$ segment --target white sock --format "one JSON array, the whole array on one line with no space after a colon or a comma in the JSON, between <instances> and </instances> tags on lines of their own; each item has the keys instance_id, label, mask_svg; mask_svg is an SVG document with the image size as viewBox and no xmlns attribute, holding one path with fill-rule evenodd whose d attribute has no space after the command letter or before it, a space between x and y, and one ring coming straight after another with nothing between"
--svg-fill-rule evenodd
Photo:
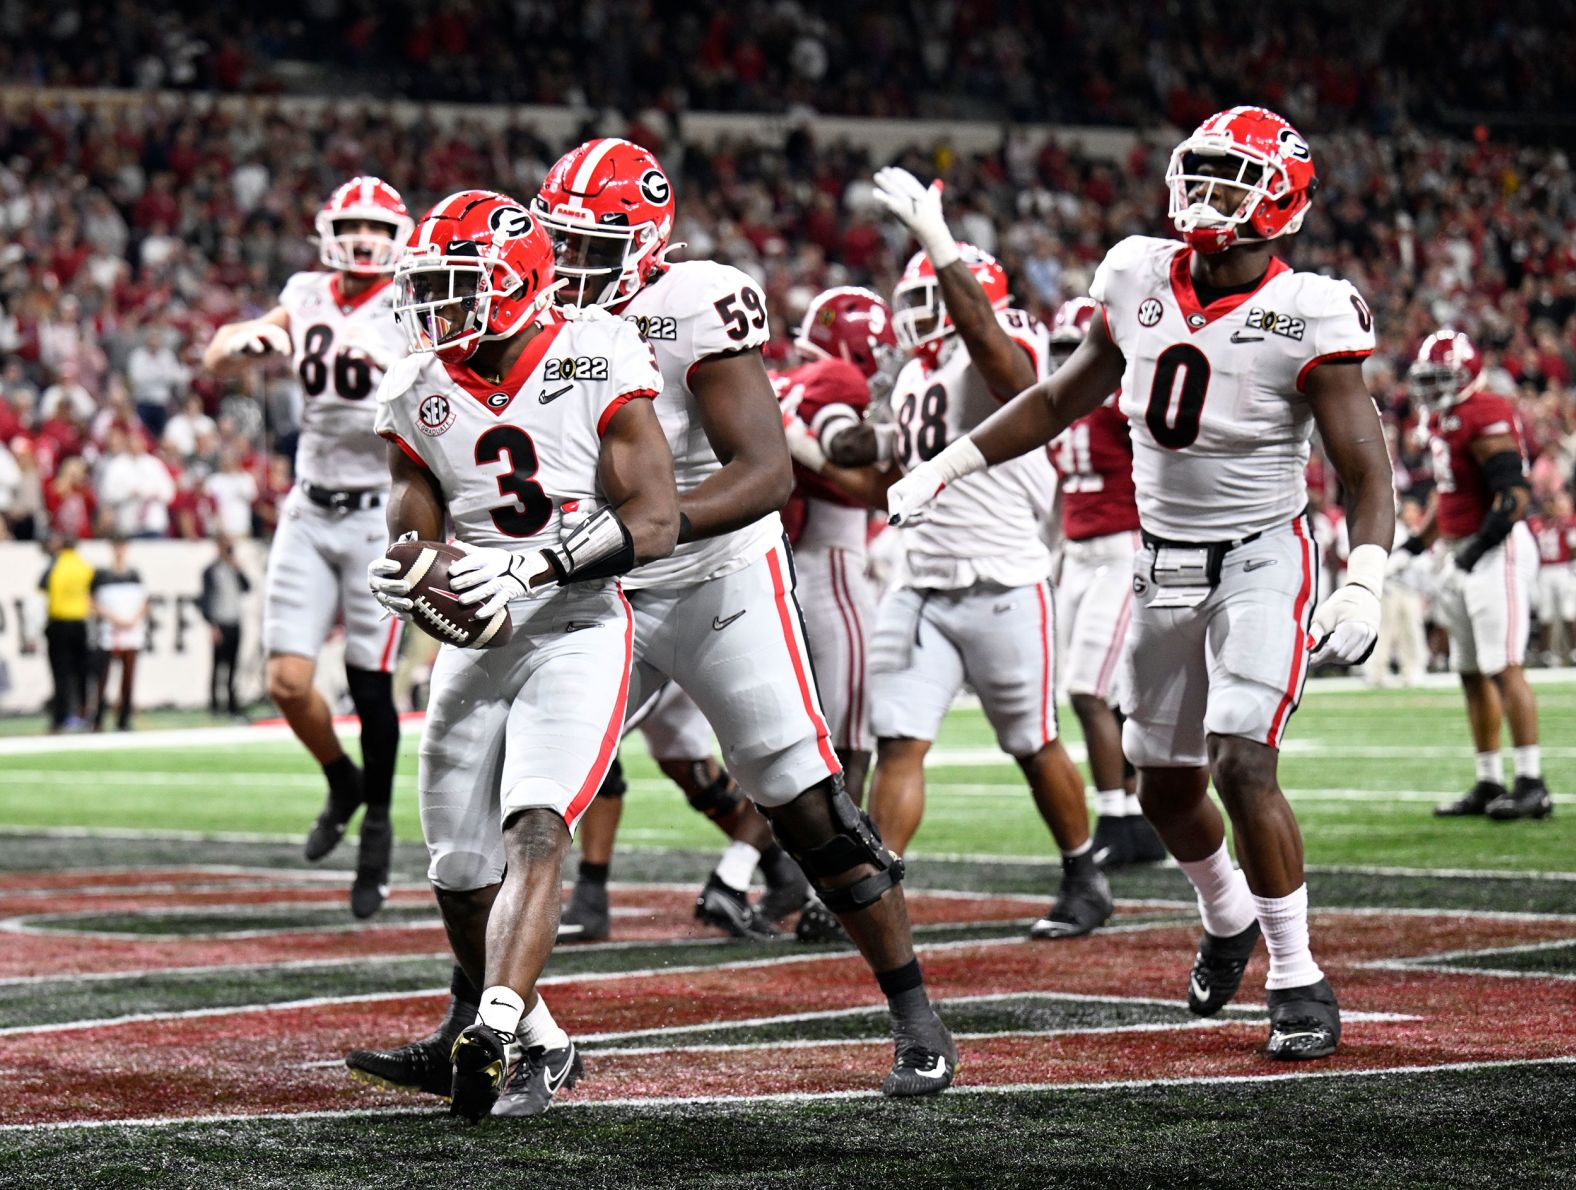
<instances>
[{"instance_id":1,"label":"white sock","mask_svg":"<svg viewBox=\"0 0 1576 1190\"><path fill-rule=\"evenodd\" d=\"M1303 987L1317 982L1323 978L1323 973L1312 958L1309 946L1307 889L1305 884L1287 896L1279 898L1251 897L1270 957L1270 965L1266 985L1267 990Z\"/></svg>"},{"instance_id":2,"label":"white sock","mask_svg":"<svg viewBox=\"0 0 1576 1190\"><path fill-rule=\"evenodd\" d=\"M1069 859L1076 859L1092 852L1093 841L1090 837L1083 845L1071 850L1065 850L1061 852L1064 862Z\"/></svg>"},{"instance_id":3,"label":"white sock","mask_svg":"<svg viewBox=\"0 0 1576 1190\"><path fill-rule=\"evenodd\" d=\"M1133 817L1141 817L1143 812L1140 801L1136 793L1124 794L1124 816Z\"/></svg>"},{"instance_id":4,"label":"white sock","mask_svg":"<svg viewBox=\"0 0 1576 1190\"><path fill-rule=\"evenodd\" d=\"M570 1043L567 1033L556 1023L543 997L538 994L538 1004L520 1021L519 1036L521 1044L527 1048L539 1046L549 1051L563 1049Z\"/></svg>"},{"instance_id":5,"label":"white sock","mask_svg":"<svg viewBox=\"0 0 1576 1190\"><path fill-rule=\"evenodd\" d=\"M1097 813L1102 817L1121 817L1125 815L1125 790L1118 788L1111 790L1101 790L1096 792L1096 803Z\"/></svg>"},{"instance_id":6,"label":"white sock","mask_svg":"<svg viewBox=\"0 0 1576 1190\"><path fill-rule=\"evenodd\" d=\"M1490 752L1476 752L1476 780L1490 782L1496 784L1503 784L1503 769L1501 753L1498 749Z\"/></svg>"},{"instance_id":7,"label":"white sock","mask_svg":"<svg viewBox=\"0 0 1576 1190\"><path fill-rule=\"evenodd\" d=\"M524 1000L508 986L494 985L483 992L478 1011L478 1019L497 1033L512 1035L517 1034L524 1009Z\"/></svg>"},{"instance_id":8,"label":"white sock","mask_svg":"<svg viewBox=\"0 0 1576 1190\"><path fill-rule=\"evenodd\" d=\"M721 882L731 889L742 892L747 891L760 858L760 850L747 843L734 840L725 850L715 870L715 874Z\"/></svg>"},{"instance_id":9,"label":"white sock","mask_svg":"<svg viewBox=\"0 0 1576 1190\"><path fill-rule=\"evenodd\" d=\"M1514 769L1516 778L1541 779L1541 753L1539 744L1532 744L1514 747Z\"/></svg>"},{"instance_id":10,"label":"white sock","mask_svg":"<svg viewBox=\"0 0 1576 1190\"><path fill-rule=\"evenodd\" d=\"M1198 861L1178 862L1180 867L1197 892L1199 909L1205 930L1218 937L1228 937L1245 931L1255 918L1255 908L1243 873L1234 867L1224 840L1214 855Z\"/></svg>"}]
</instances>

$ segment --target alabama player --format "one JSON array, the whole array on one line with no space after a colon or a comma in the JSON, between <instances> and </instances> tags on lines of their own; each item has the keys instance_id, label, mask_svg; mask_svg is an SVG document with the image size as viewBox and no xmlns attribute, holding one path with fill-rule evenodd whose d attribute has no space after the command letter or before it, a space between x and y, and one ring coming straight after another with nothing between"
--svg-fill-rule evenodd
<instances>
[{"instance_id":1,"label":"alabama player","mask_svg":"<svg viewBox=\"0 0 1576 1190\"><path fill-rule=\"evenodd\" d=\"M477 1016L452 1043L452 1111L465 1117L539 1115L580 1070L576 1049L534 990L558 930L560 869L577 822L608 773L626 708L635 626L617 578L672 551L679 526L668 452L652 403L664 384L649 348L632 328L612 318L565 321L552 310L553 250L545 231L520 203L497 193L473 190L450 195L423 216L399 265L397 310L414 354L391 370L379 391L378 432L389 440L389 534L398 539L442 540L447 516L466 555L450 565L450 588L483 619L507 607L514 631L503 644L486 650L443 646L433 669L418 779L431 880L455 956L483 994ZM370 587L390 610L408 616L411 590L394 561L380 558L369 566ZM558 529L563 510L595 502L600 510L564 539Z\"/></svg>"},{"instance_id":2,"label":"alabama player","mask_svg":"<svg viewBox=\"0 0 1576 1190\"><path fill-rule=\"evenodd\" d=\"M776 837L859 947L888 1001L896 1055L882 1091L895 1096L935 1094L950 1085L956 1069L957 1048L930 1003L913 949L900 881L904 870L845 792L809 665L778 511L791 493L792 474L780 414L759 350L768 338L765 297L754 281L737 269L708 261L667 262L665 255L675 213L670 182L653 155L630 142L606 137L580 145L554 164L531 208L556 241L558 275L569 282L559 299L572 308L603 307L633 323L654 350L666 384L655 406L670 444L680 498L679 544L671 556L634 572L623 581L635 613L635 664L630 700L635 705L668 679L691 697L717 734L728 769L769 820ZM388 1067L418 1065L417 1049L441 1046L441 1033L384 1055Z\"/></svg>"},{"instance_id":3,"label":"alabama player","mask_svg":"<svg viewBox=\"0 0 1576 1190\"><path fill-rule=\"evenodd\" d=\"M1552 813L1552 800L1542 777L1536 703L1523 669L1528 641L1532 596L1538 568L1537 547L1524 521L1529 499L1520 430L1512 403L1484 387L1481 355L1466 334L1444 327L1424 340L1408 377L1412 394L1425 409L1436 489L1430 513L1418 534L1403 547L1415 553L1440 540L1444 572L1435 601L1436 612L1450 635L1450 662L1461 678L1476 755L1477 781L1462 799L1435 808L1436 817L1487 815L1495 819L1542 818ZM1508 719L1515 751L1513 787L1505 789L1500 748L1502 718Z\"/></svg>"},{"instance_id":4,"label":"alabama player","mask_svg":"<svg viewBox=\"0 0 1576 1190\"><path fill-rule=\"evenodd\" d=\"M1063 550L1056 585L1059 615L1058 655L1067 664L1066 690L1081 725L1096 793L1095 860L1106 868L1164 860L1164 846L1142 815L1122 750L1116 685L1132 607L1131 575L1134 556L1140 547L1138 514L1132 476L1133 453L1130 435L1113 393L1103 404L1075 422L1051 444L1051 458L1059 477ZM1049 332L1052 367L1061 367L1085 336L1098 308L1092 298L1079 297L1062 304Z\"/></svg>"},{"instance_id":5,"label":"alabama player","mask_svg":"<svg viewBox=\"0 0 1576 1190\"><path fill-rule=\"evenodd\" d=\"M204 366L217 372L272 353L289 357L303 393L302 423L295 461L296 483L287 498L269 556L265 584L264 644L268 693L326 775L329 795L305 845L306 859L321 860L337 847L354 812L365 802L350 908L358 918L373 915L387 896L392 837L389 811L400 724L391 693L401 624L386 617L365 586L365 566L387 546L381 506L389 485L383 445L373 431L377 379L406 349L393 315L389 276L412 224L400 194L379 178L362 176L340 185L316 217L322 271L297 273L286 284L275 307L259 319L221 326L204 353ZM362 770L347 757L334 730L330 708L314 686L316 660L327 637L338 619L344 622L347 686L361 725Z\"/></svg>"},{"instance_id":6,"label":"alabama player","mask_svg":"<svg viewBox=\"0 0 1576 1190\"><path fill-rule=\"evenodd\" d=\"M1106 879L1094 862L1082 780L1059 738L1055 701L1055 606L1049 579L1050 559L1039 528L1054 498L1055 475L1043 450L995 473L959 484L939 499L923 521L903 528L901 576L881 601L871 648L871 702L878 757L870 795L872 815L896 851L903 852L919 825L924 805L924 761L950 705L966 680L973 685L1002 750L1017 761L1062 855L1063 874L1057 898L1030 934L1037 938L1067 938L1089 933L1108 918L1114 906ZM876 173L876 198L902 220L922 245L895 288L895 335L912 356L896 379L892 395L897 427L894 453L901 469L914 472L1043 374L1049 363L1049 339L1041 323L1009 304L1007 277L996 260L972 245L955 243L942 213L940 182L926 188L904 170L891 166Z\"/></svg>"},{"instance_id":7,"label":"alabama player","mask_svg":"<svg viewBox=\"0 0 1576 1190\"><path fill-rule=\"evenodd\" d=\"M1576 659L1576 563L1576 519L1570 494L1562 489L1550 498L1547 515L1529 518L1529 525L1538 544L1540 563L1537 588L1538 613L1546 657L1550 664L1560 664L1564 660L1554 653L1555 630L1558 625L1566 658Z\"/></svg>"},{"instance_id":8,"label":"alabama player","mask_svg":"<svg viewBox=\"0 0 1576 1190\"><path fill-rule=\"evenodd\" d=\"M1360 663L1373 648L1394 517L1391 469L1378 415L1357 365L1375 346L1370 312L1354 288L1344 281L1294 271L1273 255L1274 241L1300 229L1316 183L1311 151L1296 129L1263 108L1239 107L1213 115L1172 151L1167 173L1170 217L1186 243L1135 235L1111 248L1090 285L1101 314L1069 361L973 432L904 477L887 495L892 518L900 524L958 480L1049 442L1118 389L1134 445L1134 476L1144 543L1132 572L1135 597L1126 658L1123 750L1136 767L1142 808L1198 892L1205 933L1189 979L1188 1007L1200 1016L1216 1013L1235 993L1261 930L1268 946L1269 1056L1281 1059L1318 1058L1334 1052L1341 1032L1337 1000L1310 952L1300 832L1277 782L1277 751L1311 662ZM1304 473L1314 424L1351 497L1349 583L1315 608L1317 562L1307 523ZM1206 792L1211 777L1231 818L1243 870L1235 871L1225 845L1223 819Z\"/></svg>"}]
</instances>

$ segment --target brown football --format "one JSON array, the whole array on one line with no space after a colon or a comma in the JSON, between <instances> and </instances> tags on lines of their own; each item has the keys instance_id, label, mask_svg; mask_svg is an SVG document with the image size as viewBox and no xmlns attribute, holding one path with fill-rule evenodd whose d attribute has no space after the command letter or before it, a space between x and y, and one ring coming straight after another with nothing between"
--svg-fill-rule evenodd
<instances>
[{"instance_id":1,"label":"brown football","mask_svg":"<svg viewBox=\"0 0 1576 1190\"><path fill-rule=\"evenodd\" d=\"M385 555L401 565L400 576L411 584L412 616L416 625L439 642L464 648L491 648L502 644L510 638L512 626L507 608L501 610L485 621L477 618L472 606L462 604L448 586L449 566L465 554L457 546L444 542L419 540L394 543Z\"/></svg>"}]
</instances>

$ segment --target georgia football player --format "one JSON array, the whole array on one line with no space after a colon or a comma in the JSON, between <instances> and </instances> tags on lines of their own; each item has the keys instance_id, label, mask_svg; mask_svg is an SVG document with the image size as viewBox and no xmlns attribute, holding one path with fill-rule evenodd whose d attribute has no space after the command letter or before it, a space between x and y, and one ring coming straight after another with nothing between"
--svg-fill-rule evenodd
<instances>
[{"instance_id":1,"label":"georgia football player","mask_svg":"<svg viewBox=\"0 0 1576 1190\"><path fill-rule=\"evenodd\" d=\"M1523 669L1528 641L1532 595L1538 568L1537 547L1524 520L1530 497L1518 421L1512 403L1482 386L1482 358L1467 335L1445 327L1426 338L1408 374L1410 391L1425 409L1436 491L1423 527L1402 547L1415 553L1440 540L1444 569L1434 606L1450 637L1450 662L1461 678L1476 755L1477 781L1462 799L1435 808L1436 817L1487 815L1496 819L1541 818L1552 813L1552 800L1542 777L1536 702ZM1509 792L1505 789L1500 744L1502 718L1508 719L1515 750L1515 781Z\"/></svg>"},{"instance_id":2,"label":"georgia football player","mask_svg":"<svg viewBox=\"0 0 1576 1190\"><path fill-rule=\"evenodd\" d=\"M443 645L434 666L417 778L431 880L455 956L483 994L476 1018L459 1031L452 1045L452 1111L465 1117L539 1115L579 1075L579 1055L534 988L553 947L559 916L561 867L577 823L607 775L626 710L635 625L618 577L673 550L679 511L667 446L652 404L664 385L651 351L631 326L614 319L565 320L553 310L553 248L546 232L521 203L498 193L472 190L448 196L423 216L397 269L398 309L413 355L390 370L379 392L378 422L392 478L387 530L395 540L443 540L447 518L465 555L449 566L449 588L482 619L507 608L513 633L503 643L487 649ZM368 566L370 589L396 615L410 615L412 587L386 557ZM565 539L558 532L563 509L591 503L600 509Z\"/></svg>"},{"instance_id":3,"label":"georgia football player","mask_svg":"<svg viewBox=\"0 0 1576 1190\"><path fill-rule=\"evenodd\" d=\"M778 406L759 351L769 336L764 294L748 274L713 261L666 261L674 211L671 184L652 153L626 141L605 137L577 146L554 164L531 208L555 240L558 276L570 282L558 299L574 308L602 307L633 323L654 350L666 384L655 406L671 447L680 499L679 543L671 556L625 576L624 588L635 611L635 663L630 700L635 706L670 679L692 698L717 734L728 770L770 821L773 833L859 948L887 999L895 1045L894 1064L881 1089L892 1096L930 1095L949 1087L957 1067L957 1047L930 1002L913 948L901 883L903 867L848 796L810 671L778 512L791 492L792 472ZM391 1065L442 1044L440 1033L384 1055Z\"/></svg>"},{"instance_id":4,"label":"georgia football player","mask_svg":"<svg viewBox=\"0 0 1576 1190\"><path fill-rule=\"evenodd\" d=\"M871 705L878 756L870 794L871 815L900 854L919 826L924 804L924 759L962 683L971 682L1003 751L1016 760L1063 857L1061 886L1047 914L1030 929L1034 938L1073 938L1100 927L1113 910L1109 885L1093 859L1083 782L1060 740L1055 702L1055 603L1049 580L1051 561L1040 531L1055 492L1055 475L1043 450L998 472L956 485L941 497L925 519L903 529L901 576L881 600L870 654ZM897 340L911 355L892 388L898 466L915 471L994 412L1005 399L1034 382L1049 365L1049 341L1044 325L1009 304L1007 275L990 255L954 240L942 213L940 182L926 188L904 170L890 166L875 175L877 200L901 219L921 245L897 285L893 302Z\"/></svg>"},{"instance_id":5,"label":"georgia football player","mask_svg":"<svg viewBox=\"0 0 1576 1190\"><path fill-rule=\"evenodd\" d=\"M1104 869L1165 860L1164 846L1141 813L1130 767L1122 754L1117 685L1132 606L1132 565L1140 545L1139 518L1133 483L1133 449L1126 421L1117 409L1116 392L1097 408L1075 422L1050 445L1051 458L1058 474L1063 547L1056 589L1059 611L1057 653L1066 667L1066 691L1082 728L1096 794L1097 819L1093 839L1095 859ZM1085 336L1098 308L1092 298L1076 297L1060 306L1049 333L1052 369L1062 366Z\"/></svg>"},{"instance_id":6,"label":"georgia football player","mask_svg":"<svg viewBox=\"0 0 1576 1190\"><path fill-rule=\"evenodd\" d=\"M1546 515L1529 518L1529 526L1538 545L1540 564L1537 587L1537 603L1545 660L1552 665L1576 659L1576 563L1576 517L1569 492L1559 491L1551 497ZM1555 626L1562 627L1564 658L1554 652Z\"/></svg>"},{"instance_id":7,"label":"georgia football player","mask_svg":"<svg viewBox=\"0 0 1576 1190\"><path fill-rule=\"evenodd\" d=\"M365 803L350 907L357 918L370 917L387 897L393 835L389 812L400 733L391 680L402 624L386 617L364 584L365 567L387 547L382 506L389 485L383 445L374 432L374 390L379 377L406 349L393 315L390 275L413 224L398 192L378 178L363 175L339 186L315 218L322 271L296 273L286 282L276 306L259 319L220 326L205 351L204 367L219 372L274 353L290 358L304 398L294 486L286 499L266 570L264 630L267 690L294 732L325 771L328 796L304 846L307 860L321 860L337 847L357 809ZM361 726L362 769L348 759L333 728L331 710L314 686L316 661L325 640L341 617L344 624L347 685Z\"/></svg>"},{"instance_id":8,"label":"georgia football player","mask_svg":"<svg viewBox=\"0 0 1576 1190\"><path fill-rule=\"evenodd\" d=\"M1317 180L1309 146L1285 120L1259 107L1239 107L1213 115L1173 150L1167 170L1170 216L1185 243L1134 235L1111 248L1090 285L1101 314L1068 362L975 430L911 472L887 493L891 517L900 524L958 480L1048 443L1119 388L1134 447L1134 476L1144 543L1133 568L1135 602L1126 657L1123 750L1136 767L1142 808L1198 892L1205 933L1191 972L1187 1003L1196 1015L1213 1015L1233 997L1262 931L1269 953L1269 1056L1304 1060L1334 1053L1341 1030L1336 998L1310 951L1300 831L1277 782L1277 752L1311 662L1361 663L1374 648L1394 517L1392 474L1378 413L1357 365L1374 347L1372 314L1349 282L1292 270L1273 254L1274 241L1301 228ZM1348 584L1319 604L1304 473L1314 424L1352 500ZM1211 777L1231 817L1242 869L1232 867L1221 815L1206 793Z\"/></svg>"}]
</instances>

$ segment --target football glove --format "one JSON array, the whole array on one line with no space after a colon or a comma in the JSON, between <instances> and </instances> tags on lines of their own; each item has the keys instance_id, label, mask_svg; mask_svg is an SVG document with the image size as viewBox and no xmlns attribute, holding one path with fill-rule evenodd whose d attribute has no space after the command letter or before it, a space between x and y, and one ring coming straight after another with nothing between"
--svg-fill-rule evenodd
<instances>
[{"instance_id":1,"label":"football glove","mask_svg":"<svg viewBox=\"0 0 1576 1190\"><path fill-rule=\"evenodd\" d=\"M920 463L890 487L887 492L889 525L918 524L924 517L924 509L940 492L949 483L985 468L986 460L971 438L966 436L953 442L931 459Z\"/></svg>"},{"instance_id":2,"label":"football glove","mask_svg":"<svg viewBox=\"0 0 1576 1190\"><path fill-rule=\"evenodd\" d=\"M486 620L516 598L533 597L546 593L549 584L533 588L530 581L540 570L541 555L534 551L523 553L492 547L474 547L457 540L453 543L467 555L454 561L449 568L450 587L457 594L459 603L469 606L480 604L474 614L480 619Z\"/></svg>"},{"instance_id":3,"label":"football glove","mask_svg":"<svg viewBox=\"0 0 1576 1190\"><path fill-rule=\"evenodd\" d=\"M227 353L233 356L263 356L271 354L290 355L292 351L292 342L287 331L271 323L258 321L232 336L227 348Z\"/></svg>"},{"instance_id":4,"label":"football glove","mask_svg":"<svg viewBox=\"0 0 1576 1190\"><path fill-rule=\"evenodd\" d=\"M789 416L784 418L784 429L789 452L795 462L816 473L821 472L827 464L827 457L817 437L797 416Z\"/></svg>"},{"instance_id":5,"label":"football glove","mask_svg":"<svg viewBox=\"0 0 1576 1190\"><path fill-rule=\"evenodd\" d=\"M404 579L396 577L402 571L399 562L381 555L368 564L368 584L376 600L393 616L408 623L412 621L413 602L409 597L411 587ZM412 530L398 537L397 542L417 541L417 534Z\"/></svg>"},{"instance_id":6,"label":"football glove","mask_svg":"<svg viewBox=\"0 0 1576 1190\"><path fill-rule=\"evenodd\" d=\"M1310 660L1311 666L1328 662L1351 665L1366 661L1376 646L1381 614L1380 601L1388 555L1382 547L1371 545L1356 546L1348 560L1348 583L1318 605L1312 620L1311 633L1315 645Z\"/></svg>"},{"instance_id":7,"label":"football glove","mask_svg":"<svg viewBox=\"0 0 1576 1190\"><path fill-rule=\"evenodd\" d=\"M938 178L927 188L905 169L890 165L874 174L874 199L902 222L919 242L936 272L959 259L960 254L942 211L942 192L945 184Z\"/></svg>"}]
</instances>

